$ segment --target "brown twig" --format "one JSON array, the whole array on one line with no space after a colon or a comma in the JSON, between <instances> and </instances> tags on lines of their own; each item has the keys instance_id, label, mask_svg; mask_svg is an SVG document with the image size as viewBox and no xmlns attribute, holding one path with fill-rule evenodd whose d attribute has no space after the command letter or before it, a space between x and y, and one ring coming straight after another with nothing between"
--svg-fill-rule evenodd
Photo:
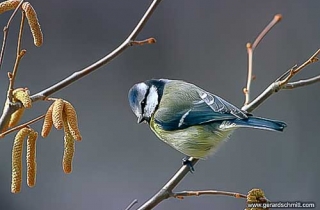
<instances>
[{"instance_id":1,"label":"brown twig","mask_svg":"<svg viewBox=\"0 0 320 210\"><path fill-rule=\"evenodd\" d=\"M281 14L277 14L277 16L276 14L270 23L269 23L259 35L256 39L252 45L252 49L254 52L254 50L258 45L261 41L272 28L278 23L282 20L282 16Z\"/></svg>"},{"instance_id":2,"label":"brown twig","mask_svg":"<svg viewBox=\"0 0 320 210\"><path fill-rule=\"evenodd\" d=\"M237 198L242 198L246 199L247 197L246 195L239 193L223 191L209 190L201 190L199 191L185 191L173 193L172 192L171 197L172 197L180 199L183 199L184 197L191 196L211 195L216 195L229 196Z\"/></svg>"},{"instance_id":3,"label":"brown twig","mask_svg":"<svg viewBox=\"0 0 320 210\"><path fill-rule=\"evenodd\" d=\"M29 125L34 123L44 118L45 116L46 115L42 115L40 116L39 116L27 122L20 125L14 127L0 134L0 138L2 138L6 136L8 134L25 127L29 126Z\"/></svg>"},{"instance_id":4,"label":"brown twig","mask_svg":"<svg viewBox=\"0 0 320 210\"><path fill-rule=\"evenodd\" d=\"M125 50L129 47L131 42L136 39L136 38L147 22L161 1L162 0L153 0L151 4L141 19L125 41L121 44L114 50L110 53L98 61L87 67L81 70L76 72L59 82L31 96L33 102L41 100L45 100L47 97L56 92L71 84L96 70L105 65L119 55ZM11 103L7 106L5 106L0 119L0 131L3 131L10 118L13 113L23 105L19 102L15 103Z\"/></svg>"},{"instance_id":5,"label":"brown twig","mask_svg":"<svg viewBox=\"0 0 320 210\"><path fill-rule=\"evenodd\" d=\"M253 62L252 61L253 53L253 49L251 43L247 43L246 48L247 48L248 60L248 71L247 84L246 88L243 89L243 91L245 95L245 104L248 104L250 101L250 93L252 78L252 66Z\"/></svg>"},{"instance_id":6,"label":"brown twig","mask_svg":"<svg viewBox=\"0 0 320 210\"><path fill-rule=\"evenodd\" d=\"M298 73L303 69L310 64L317 62L320 59L316 57L319 55L320 51L320 49L318 49L310 58L301 65L299 67L291 69L290 72L286 78L281 81L280 80L280 85L281 87L288 83L290 79L291 79Z\"/></svg>"},{"instance_id":7,"label":"brown twig","mask_svg":"<svg viewBox=\"0 0 320 210\"><path fill-rule=\"evenodd\" d=\"M13 12L8 21L6 26L5 26L3 30L4 36L3 34L3 39L0 55L0 70L3 62L3 60L4 55L7 39L8 34L9 30L9 27L14 17L17 12L21 7L22 3L23 5L24 0L21 0L19 4Z\"/></svg>"},{"instance_id":8,"label":"brown twig","mask_svg":"<svg viewBox=\"0 0 320 210\"><path fill-rule=\"evenodd\" d=\"M250 100L250 95L251 83L254 77L252 76L253 68L253 53L255 49L261 41L266 35L277 23L281 21L282 17L282 15L280 14L276 14L273 19L263 30L258 36L253 43L254 44L248 43L246 45L248 57L248 71L247 84L243 91L245 95L245 100L244 105L245 105L249 104Z\"/></svg>"},{"instance_id":9,"label":"brown twig","mask_svg":"<svg viewBox=\"0 0 320 210\"><path fill-rule=\"evenodd\" d=\"M17 48L16 53L16 58L13 70L9 77L9 84L7 97L8 97L10 102L12 102L12 93L14 88L14 84L18 68L21 60L24 55L25 55L26 51L27 50L21 50L22 37L23 33L25 18L25 13L26 12L22 11L21 21L20 24L20 28L18 38Z\"/></svg>"},{"instance_id":10,"label":"brown twig","mask_svg":"<svg viewBox=\"0 0 320 210\"><path fill-rule=\"evenodd\" d=\"M129 46L134 46L138 45L139 46L147 44L152 44L156 43L156 39L154 38L150 38L140 41L138 41L134 40L129 43L131 45Z\"/></svg>"}]
</instances>

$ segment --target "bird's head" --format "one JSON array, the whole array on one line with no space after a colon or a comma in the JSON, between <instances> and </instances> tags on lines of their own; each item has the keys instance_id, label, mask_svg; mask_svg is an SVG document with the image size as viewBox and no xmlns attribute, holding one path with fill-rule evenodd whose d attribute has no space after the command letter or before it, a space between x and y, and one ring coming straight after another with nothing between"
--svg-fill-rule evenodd
<instances>
[{"instance_id":1,"label":"bird's head","mask_svg":"<svg viewBox=\"0 0 320 210\"><path fill-rule=\"evenodd\" d=\"M138 117L138 123L147 122L149 122L153 113L155 112L159 102L159 95L158 90L156 86L149 83L143 82L141 83L135 84L129 91L128 97L129 99L130 106L135 115Z\"/></svg>"}]
</instances>

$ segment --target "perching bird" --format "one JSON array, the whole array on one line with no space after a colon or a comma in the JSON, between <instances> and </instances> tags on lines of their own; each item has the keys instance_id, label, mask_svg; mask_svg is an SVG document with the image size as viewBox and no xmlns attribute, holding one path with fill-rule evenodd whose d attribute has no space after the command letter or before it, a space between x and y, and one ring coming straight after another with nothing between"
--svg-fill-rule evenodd
<instances>
[{"instance_id":1,"label":"perching bird","mask_svg":"<svg viewBox=\"0 0 320 210\"><path fill-rule=\"evenodd\" d=\"M128 96L130 105L132 110L138 118L138 123L147 122L152 130L160 139L185 155L199 159L204 159L215 151L220 142L228 138L235 129L241 127L246 127L277 131L282 131L287 125L283 122L277 121L253 116L243 111L221 98L200 88L193 84L178 80L158 79L153 79L134 85L130 90Z\"/></svg>"}]
</instances>

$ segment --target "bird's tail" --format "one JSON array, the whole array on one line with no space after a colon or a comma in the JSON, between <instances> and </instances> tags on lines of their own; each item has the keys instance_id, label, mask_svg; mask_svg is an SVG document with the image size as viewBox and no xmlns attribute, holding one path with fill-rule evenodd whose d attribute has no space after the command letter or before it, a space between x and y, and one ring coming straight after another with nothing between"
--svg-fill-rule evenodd
<instances>
[{"instance_id":1,"label":"bird's tail","mask_svg":"<svg viewBox=\"0 0 320 210\"><path fill-rule=\"evenodd\" d=\"M283 131L286 126L287 126L284 122L257 117L251 116L250 116L246 119L238 119L234 121L237 127L247 127L261 129L276 131Z\"/></svg>"}]
</instances>

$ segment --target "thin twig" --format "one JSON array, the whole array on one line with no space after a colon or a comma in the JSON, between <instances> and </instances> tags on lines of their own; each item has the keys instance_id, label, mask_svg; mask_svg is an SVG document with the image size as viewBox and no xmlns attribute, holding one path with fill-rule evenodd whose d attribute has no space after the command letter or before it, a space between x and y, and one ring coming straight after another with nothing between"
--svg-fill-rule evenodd
<instances>
[{"instance_id":1,"label":"thin twig","mask_svg":"<svg viewBox=\"0 0 320 210\"><path fill-rule=\"evenodd\" d=\"M24 1L25 0L21 0L17 7L13 12L8 21L6 26L5 26L3 30L4 36L3 34L3 39L0 55L0 70L3 62L3 58L5 50L7 39L8 33L9 31L9 27L15 15L20 8Z\"/></svg>"},{"instance_id":2,"label":"thin twig","mask_svg":"<svg viewBox=\"0 0 320 210\"><path fill-rule=\"evenodd\" d=\"M23 33L25 18L25 13L26 12L22 11L21 21L20 24L20 28L18 38L17 48L16 53L16 58L13 70L9 77L9 84L7 97L8 97L10 102L12 102L12 93L14 88L14 84L18 68L21 60L24 55L25 55L26 51L27 50L21 50L22 37Z\"/></svg>"},{"instance_id":3,"label":"thin twig","mask_svg":"<svg viewBox=\"0 0 320 210\"><path fill-rule=\"evenodd\" d=\"M276 14L278 15L275 15L271 22L270 22L258 36L252 45L252 49L254 52L254 50L258 45L261 41L272 28L278 23L282 20L282 15L280 14Z\"/></svg>"},{"instance_id":4,"label":"thin twig","mask_svg":"<svg viewBox=\"0 0 320 210\"><path fill-rule=\"evenodd\" d=\"M250 93L252 78L252 66L253 64L252 59L253 55L253 51L251 43L247 43L246 48L247 48L248 60L248 71L247 84L246 88L243 89L245 96L245 103L243 104L248 104L250 101Z\"/></svg>"},{"instance_id":5,"label":"thin twig","mask_svg":"<svg viewBox=\"0 0 320 210\"><path fill-rule=\"evenodd\" d=\"M248 71L247 84L243 91L245 95L245 100L244 105L245 105L249 104L250 100L250 95L251 83L253 79L253 75L252 77L253 71L253 53L255 49L261 41L266 35L277 23L281 21L282 17L282 15L280 14L276 14L273 19L263 30L258 36L253 43L254 44L248 43L246 45L248 57Z\"/></svg>"},{"instance_id":6,"label":"thin twig","mask_svg":"<svg viewBox=\"0 0 320 210\"><path fill-rule=\"evenodd\" d=\"M154 38L150 38L140 41L138 41L134 40L130 42L130 45L133 46L137 45L140 46L146 44L152 44L156 43L156 39Z\"/></svg>"},{"instance_id":7,"label":"thin twig","mask_svg":"<svg viewBox=\"0 0 320 210\"><path fill-rule=\"evenodd\" d=\"M114 50L110 53L98 61L87 67L82 70L76 72L59 82L31 96L33 102L41 100L45 100L45 98L71 84L89 74L108 63L120 54L129 47L131 42L136 39L139 33L143 28L155 10L161 1L162 0L153 0L153 1L141 19L125 41L121 44ZM19 102L12 104L11 102L3 111L0 120L0 131L3 131L10 118L11 114L23 105Z\"/></svg>"},{"instance_id":8,"label":"thin twig","mask_svg":"<svg viewBox=\"0 0 320 210\"><path fill-rule=\"evenodd\" d=\"M317 62L319 59L317 57L320 53L320 49L318 49L310 58L301 65L298 67L291 70L290 73L284 80L280 81L280 86L282 86L288 83L290 79L292 79L294 75L295 75L301 71L303 69L310 64Z\"/></svg>"},{"instance_id":9,"label":"thin twig","mask_svg":"<svg viewBox=\"0 0 320 210\"><path fill-rule=\"evenodd\" d=\"M44 118L45 117L45 113L44 115L39 116L27 122L20 125L14 127L0 134L0 138L2 138L6 136L8 134L25 127L29 126L29 125L34 123Z\"/></svg>"},{"instance_id":10,"label":"thin twig","mask_svg":"<svg viewBox=\"0 0 320 210\"><path fill-rule=\"evenodd\" d=\"M315 83L320 82L320 75L307 79L301 80L289 83L283 86L282 89L292 89L305 86L310 85Z\"/></svg>"},{"instance_id":11,"label":"thin twig","mask_svg":"<svg viewBox=\"0 0 320 210\"><path fill-rule=\"evenodd\" d=\"M130 210L134 205L138 203L138 200L136 199L134 199L128 206L125 210Z\"/></svg>"},{"instance_id":12,"label":"thin twig","mask_svg":"<svg viewBox=\"0 0 320 210\"><path fill-rule=\"evenodd\" d=\"M180 198L178 199L183 199L184 197L191 196L209 195L218 195L229 196L237 198L242 198L246 199L248 197L245 195L240 193L230 192L223 191L209 190L202 190L198 191L185 191L173 193L172 192L171 197Z\"/></svg>"}]
</instances>

